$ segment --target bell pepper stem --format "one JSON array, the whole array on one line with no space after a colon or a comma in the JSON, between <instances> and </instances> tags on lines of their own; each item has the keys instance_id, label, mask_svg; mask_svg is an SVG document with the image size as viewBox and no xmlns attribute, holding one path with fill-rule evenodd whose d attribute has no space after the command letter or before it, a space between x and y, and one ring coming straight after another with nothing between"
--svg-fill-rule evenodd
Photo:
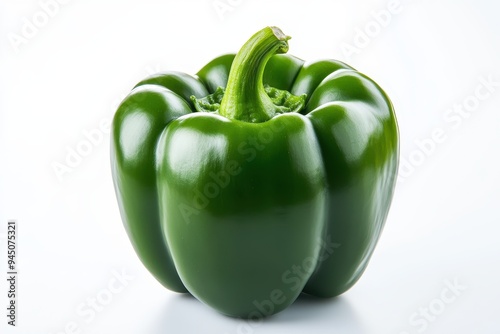
<instances>
[{"instance_id":1,"label":"bell pepper stem","mask_svg":"<svg viewBox=\"0 0 500 334\"><path fill-rule=\"evenodd\" d=\"M275 54L288 52L288 41L290 37L286 35L277 27L266 27L255 34L245 43L237 54L234 60L229 74L228 81L225 93L220 105L219 114L230 119L255 123L264 122L269 120L276 115L276 107L264 89L263 80L264 70L268 60Z\"/></svg>"}]
</instances>

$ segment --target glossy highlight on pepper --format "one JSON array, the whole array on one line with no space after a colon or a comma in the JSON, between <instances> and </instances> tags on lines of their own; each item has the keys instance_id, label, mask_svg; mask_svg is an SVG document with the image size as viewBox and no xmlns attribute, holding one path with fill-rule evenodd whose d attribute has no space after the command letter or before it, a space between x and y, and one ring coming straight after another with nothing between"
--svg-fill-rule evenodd
<instances>
[{"instance_id":1,"label":"glossy highlight on pepper","mask_svg":"<svg viewBox=\"0 0 500 334\"><path fill-rule=\"evenodd\" d=\"M330 59L308 62L287 54L289 37L275 27L266 27L251 37L236 54L223 55L211 61L194 76L178 72L161 73L142 80L122 102L113 119L111 147L112 174L122 220L136 252L145 266L164 287L177 292L188 292L204 303L226 315L247 318L268 316L286 308L302 293L323 297L333 297L341 294L354 285L365 269L377 243L387 217L394 190L399 157L398 129L392 103L384 92L374 81L344 63Z\"/></svg>"}]
</instances>

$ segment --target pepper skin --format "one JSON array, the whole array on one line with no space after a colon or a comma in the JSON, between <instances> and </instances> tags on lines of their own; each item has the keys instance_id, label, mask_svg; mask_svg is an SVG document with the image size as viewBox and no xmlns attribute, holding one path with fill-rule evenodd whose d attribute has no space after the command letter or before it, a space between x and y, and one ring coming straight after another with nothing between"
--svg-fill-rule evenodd
<instances>
[{"instance_id":1,"label":"pepper skin","mask_svg":"<svg viewBox=\"0 0 500 334\"><path fill-rule=\"evenodd\" d=\"M112 173L122 219L132 243L142 262L160 283L170 290L190 293L204 303L229 316L253 318L271 315L282 310L292 303L301 292L322 297L332 297L343 293L357 281L365 269L383 228L393 195L399 156L398 130L392 104L381 88L370 79L342 62L331 60L309 62L287 55L289 37L275 27L267 27L253 35L236 55L224 55L210 62L194 76L176 72L163 73L148 78L138 84L119 106L113 121L111 147Z\"/></svg>"}]
</instances>

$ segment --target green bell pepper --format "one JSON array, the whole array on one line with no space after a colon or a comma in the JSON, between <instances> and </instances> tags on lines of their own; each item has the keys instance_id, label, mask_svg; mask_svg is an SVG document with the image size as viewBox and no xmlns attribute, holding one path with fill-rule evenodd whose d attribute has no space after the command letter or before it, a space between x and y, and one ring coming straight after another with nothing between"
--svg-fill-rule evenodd
<instances>
[{"instance_id":1,"label":"green bell pepper","mask_svg":"<svg viewBox=\"0 0 500 334\"><path fill-rule=\"evenodd\" d=\"M274 314L289 306L301 292L320 297L332 297L343 293L357 281L365 269L380 235L392 200L399 158L398 130L392 104L380 87L368 77L340 61L328 60L309 62L287 55L289 37L276 27L267 27L253 35L236 55L224 55L212 61L193 76L177 72L169 72L152 76L139 83L119 106L112 124L111 157L113 178L121 216L131 241L142 262L160 283L170 290L188 293L226 315L249 318Z\"/></svg>"}]
</instances>

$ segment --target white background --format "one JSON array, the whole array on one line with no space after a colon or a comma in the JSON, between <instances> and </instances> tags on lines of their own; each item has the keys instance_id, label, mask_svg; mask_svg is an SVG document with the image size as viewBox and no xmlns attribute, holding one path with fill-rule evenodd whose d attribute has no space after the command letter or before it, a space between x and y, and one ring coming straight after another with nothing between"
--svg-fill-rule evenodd
<instances>
[{"instance_id":1,"label":"white background","mask_svg":"<svg viewBox=\"0 0 500 334\"><path fill-rule=\"evenodd\" d=\"M0 0L0 194L1 272L6 273L5 228L8 218L19 221L19 291L18 328L6 326L6 280L0 279L1 333L302 333L500 333L499 242L500 166L499 150L500 136L500 25L498 19L500 6L489 0L403 0L384 27L376 21L374 14L388 8L390 1L266 1L262 0L124 1L71 0L50 9L52 16L44 23L43 6L37 1ZM151 73L169 69L193 74L216 55L237 51L250 35L267 25L276 25L292 36L289 53L305 59L333 58L345 61L374 79L385 89L395 105L401 133L401 175L386 227L366 273L350 291L332 301L301 298L286 310L258 324L224 317L194 299L171 292L161 287L142 266L131 247L121 222L113 190L109 162L109 134L99 126L109 122L118 103L134 84ZM88 131L99 131L104 137L67 173L57 176L53 164L64 164L68 154L84 143ZM124 283L120 292L109 294L109 287L118 271L134 278ZM92 317L87 303L95 297L109 297ZM40 26L17 45L10 40L22 37L28 21ZM445 291L447 284L459 284L460 292ZM472 111L457 118L458 107ZM440 134L437 142L429 143L434 133ZM369 31L368 39L360 37L364 29ZM493 81L488 91L483 80ZM488 95L476 99L477 90ZM428 319L422 314L429 307Z\"/></svg>"}]
</instances>

